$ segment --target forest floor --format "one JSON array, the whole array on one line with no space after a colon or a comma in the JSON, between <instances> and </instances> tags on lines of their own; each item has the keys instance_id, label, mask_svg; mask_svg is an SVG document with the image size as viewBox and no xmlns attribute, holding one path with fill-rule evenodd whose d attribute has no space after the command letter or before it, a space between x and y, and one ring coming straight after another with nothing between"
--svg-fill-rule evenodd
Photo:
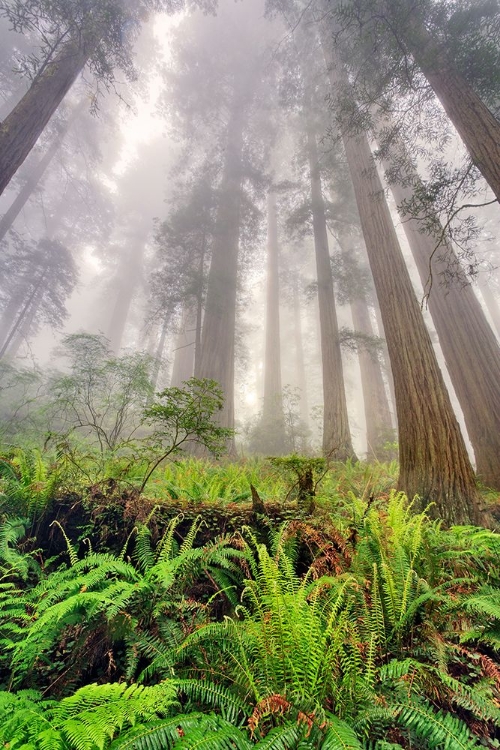
<instances>
[{"instance_id":1,"label":"forest floor","mask_svg":"<svg viewBox=\"0 0 500 750\"><path fill-rule=\"evenodd\" d=\"M16 450L0 461L2 521L0 533L0 748L78 750L181 748L371 749L375 750L500 748L500 534L476 527L443 528L395 490L398 464L347 463L324 467L314 460L212 462L190 459L172 462L156 471L142 496L137 493L142 468L116 461L93 473L85 462L45 460L39 452ZM313 498L305 505L299 496L300 472L311 461ZM485 492L485 501L495 510L498 498Z\"/></svg>"}]
</instances>

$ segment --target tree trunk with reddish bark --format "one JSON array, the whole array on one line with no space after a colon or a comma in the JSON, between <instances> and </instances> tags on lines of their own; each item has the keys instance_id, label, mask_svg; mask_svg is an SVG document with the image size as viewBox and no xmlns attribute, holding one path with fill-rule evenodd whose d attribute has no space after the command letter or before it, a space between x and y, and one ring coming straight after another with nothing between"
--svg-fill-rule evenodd
<instances>
[{"instance_id":1,"label":"tree trunk with reddish bark","mask_svg":"<svg viewBox=\"0 0 500 750\"><path fill-rule=\"evenodd\" d=\"M323 196L322 191L316 140L314 132L308 127L307 136L309 165L310 169L312 213L318 288L323 385L324 418L323 429L323 450L324 454L337 460L344 460L355 457L349 425L337 318Z\"/></svg>"},{"instance_id":2,"label":"tree trunk with reddish bark","mask_svg":"<svg viewBox=\"0 0 500 750\"><path fill-rule=\"evenodd\" d=\"M431 513L449 524L478 523L481 519L474 473L467 452L418 302L416 298L369 145L365 136L355 137L344 134L343 142L352 179L363 233L383 321L394 380L399 430L400 472L398 486L411 498L418 496L418 506L423 509L432 501ZM332 87L345 86L341 63L335 57L334 50L329 46L327 60Z\"/></svg>"},{"instance_id":3,"label":"tree trunk with reddish bark","mask_svg":"<svg viewBox=\"0 0 500 750\"><path fill-rule=\"evenodd\" d=\"M53 59L35 79L30 88L6 118L0 123L0 195L2 193L35 144L45 127L83 69L99 42L102 34L95 29L82 33L77 39L72 39L65 44Z\"/></svg>"},{"instance_id":4,"label":"tree trunk with reddish bark","mask_svg":"<svg viewBox=\"0 0 500 750\"><path fill-rule=\"evenodd\" d=\"M404 217L403 227L425 291L431 278L432 284L428 298L428 304L453 386L463 412L469 438L474 450L478 477L487 486L500 490L500 347L470 283L461 268L452 246L446 241L436 250L436 238L420 231L418 219ZM411 189L394 183L391 187L397 205L411 198ZM453 275L449 282L443 287L442 277L451 268ZM441 226L436 215L436 226Z\"/></svg>"}]
</instances>

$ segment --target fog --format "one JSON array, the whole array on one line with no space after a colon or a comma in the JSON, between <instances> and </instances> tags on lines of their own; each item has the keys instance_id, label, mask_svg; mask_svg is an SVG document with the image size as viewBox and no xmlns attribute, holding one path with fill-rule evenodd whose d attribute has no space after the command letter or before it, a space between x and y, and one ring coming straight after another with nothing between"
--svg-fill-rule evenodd
<instances>
[{"instance_id":1,"label":"fog","mask_svg":"<svg viewBox=\"0 0 500 750\"><path fill-rule=\"evenodd\" d=\"M406 440L426 441L426 424L456 416L470 457L487 483L494 486L499 470L481 450L497 451L500 388L498 243L500 214L489 163L497 158L491 150L486 158L448 102L435 73L402 33L403 56L377 26L371 36L333 2L221 0L216 3L139 2L135 10L116 0L121 19L115 29L89 30L88 52L66 89L54 94L60 45L65 27L87 23L83 3L34 3L36 20L22 21L13 2L0 2L0 113L5 141L21 122L33 123L33 146L4 146L20 156L14 168L6 156L0 171L6 175L0 201L2 280L0 295L0 408L7 442L30 430L43 436L52 428L38 411L50 401L50 382L69 372L68 337L86 333L105 342L107 358L149 355L149 374L156 392L196 377L219 382L226 398L218 420L235 431L235 454L322 453L334 459L395 459ZM450 2L446 18L427 24L447 23L454 64L498 125L498 82L489 79L474 33L450 22L465 10ZM49 72L53 79L44 102L54 99L53 112L42 123L43 106L24 101ZM401 434L410 420L422 426L416 438ZM371 155L361 164L361 136ZM399 244L394 261L383 254ZM375 216L380 209L391 229ZM438 417L429 411L439 401Z\"/></svg>"}]
</instances>

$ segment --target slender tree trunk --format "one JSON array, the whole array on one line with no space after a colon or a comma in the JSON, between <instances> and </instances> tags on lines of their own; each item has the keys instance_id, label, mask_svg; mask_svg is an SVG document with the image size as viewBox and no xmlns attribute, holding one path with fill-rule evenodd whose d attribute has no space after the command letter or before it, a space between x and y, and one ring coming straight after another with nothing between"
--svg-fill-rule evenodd
<instances>
[{"instance_id":1,"label":"slender tree trunk","mask_svg":"<svg viewBox=\"0 0 500 750\"><path fill-rule=\"evenodd\" d=\"M101 34L95 30L83 32L79 38L68 41L34 81L27 92L16 106L0 125L0 194L2 194L8 184L35 144L48 122L84 67L99 42Z\"/></svg>"},{"instance_id":2,"label":"slender tree trunk","mask_svg":"<svg viewBox=\"0 0 500 750\"><path fill-rule=\"evenodd\" d=\"M188 302L184 308L180 328L177 339L171 378L171 386L176 387L182 387L183 382L187 380L193 376L195 356L196 332L196 309L194 309L192 303Z\"/></svg>"},{"instance_id":3,"label":"slender tree trunk","mask_svg":"<svg viewBox=\"0 0 500 750\"><path fill-rule=\"evenodd\" d=\"M29 173L25 183L12 203L0 220L0 243L10 229L34 191L59 149L65 136L76 116L82 109L82 104L73 111L42 157Z\"/></svg>"},{"instance_id":4,"label":"slender tree trunk","mask_svg":"<svg viewBox=\"0 0 500 750\"><path fill-rule=\"evenodd\" d=\"M358 354L360 369L366 424L367 446L367 455L368 459L382 460L383 456L381 452L384 444L390 439L393 433L390 410L379 361L373 353L361 348ZM368 307L365 299L358 298L351 300L351 309L354 329L369 336L375 336Z\"/></svg>"},{"instance_id":5,"label":"slender tree trunk","mask_svg":"<svg viewBox=\"0 0 500 750\"><path fill-rule=\"evenodd\" d=\"M33 333L33 325L44 296L44 292L43 288L40 288L25 314L23 322L19 326L8 347L6 352L6 356L11 359L15 358L23 342L27 342Z\"/></svg>"},{"instance_id":6,"label":"slender tree trunk","mask_svg":"<svg viewBox=\"0 0 500 750\"><path fill-rule=\"evenodd\" d=\"M25 294L29 288L29 284L26 280L25 284L21 283L14 291L2 314L0 321L0 345L4 343L10 331L18 313L23 305Z\"/></svg>"},{"instance_id":7,"label":"slender tree trunk","mask_svg":"<svg viewBox=\"0 0 500 750\"><path fill-rule=\"evenodd\" d=\"M297 275L295 274L293 279L292 296L294 327L295 351L295 362L297 382L300 392L300 413L301 419L306 427L309 428L309 411L307 385L304 355L302 324Z\"/></svg>"},{"instance_id":8,"label":"slender tree trunk","mask_svg":"<svg viewBox=\"0 0 500 750\"><path fill-rule=\"evenodd\" d=\"M130 244L128 253L123 256L120 269L118 273L118 289L115 302L107 330L107 336L110 342L111 349L116 355L120 350L123 337L133 298L138 286L141 282L142 277L144 249L148 232L142 228L132 236L128 236L126 241Z\"/></svg>"},{"instance_id":9,"label":"slender tree trunk","mask_svg":"<svg viewBox=\"0 0 500 750\"><path fill-rule=\"evenodd\" d=\"M389 354L378 300L374 292L370 301L370 307L374 310L378 331L378 335L382 340L382 360L383 374L385 374L390 397L389 402L389 406L391 415L392 425L397 431L397 423L396 402L394 384Z\"/></svg>"},{"instance_id":10,"label":"slender tree trunk","mask_svg":"<svg viewBox=\"0 0 500 750\"><path fill-rule=\"evenodd\" d=\"M196 297L196 310L195 333L194 368L194 375L199 378L199 373L201 353L201 343L202 331L203 309L204 287L204 274L206 247L206 233L203 231L201 246L201 250L198 271L198 285Z\"/></svg>"},{"instance_id":11,"label":"slender tree trunk","mask_svg":"<svg viewBox=\"0 0 500 750\"><path fill-rule=\"evenodd\" d=\"M152 381L153 390L156 389L162 365L162 361L168 329L170 324L171 313L169 311L165 316L161 329L160 335L156 349L152 377L151 381Z\"/></svg>"},{"instance_id":12,"label":"slender tree trunk","mask_svg":"<svg viewBox=\"0 0 500 750\"><path fill-rule=\"evenodd\" d=\"M268 195L267 207L268 225L267 258L267 289L264 378L263 425L272 425L273 444L272 449L274 453L281 454L286 451L285 430L282 395L281 360L279 297L279 256L276 194L271 190Z\"/></svg>"},{"instance_id":13,"label":"slender tree trunk","mask_svg":"<svg viewBox=\"0 0 500 750\"><path fill-rule=\"evenodd\" d=\"M47 272L43 272L38 280L34 283L33 287L17 317L17 318L9 333L0 349L0 360L4 357L14 337L25 321L31 307L38 293L41 288Z\"/></svg>"},{"instance_id":14,"label":"slender tree trunk","mask_svg":"<svg viewBox=\"0 0 500 750\"><path fill-rule=\"evenodd\" d=\"M410 52L414 57L464 143L474 163L487 181L498 200L500 200L500 123L448 58L445 50L429 33L412 5L408 10L407 22L400 24L399 31Z\"/></svg>"},{"instance_id":15,"label":"slender tree trunk","mask_svg":"<svg viewBox=\"0 0 500 750\"><path fill-rule=\"evenodd\" d=\"M400 475L398 485L411 498L418 495L420 508L433 501L430 512L451 524L480 522L474 473L422 315L401 250L373 157L366 137L343 136L343 142L352 179L362 228L381 311L394 379L399 430ZM345 85L339 61L334 58L335 51L330 47L329 70L332 86Z\"/></svg>"},{"instance_id":16,"label":"slender tree trunk","mask_svg":"<svg viewBox=\"0 0 500 750\"><path fill-rule=\"evenodd\" d=\"M500 490L500 348L471 285L463 272L452 246L446 243L436 251L434 236L420 232L418 219L405 218L403 225L424 289L428 288L429 278L432 273L432 285L428 299L428 304L453 386L463 412L468 434L474 450L478 477L486 485ZM395 184L390 186L398 206L411 197L411 189ZM445 288L439 283L443 275L451 267L455 276ZM437 215L435 224L440 227Z\"/></svg>"},{"instance_id":17,"label":"slender tree trunk","mask_svg":"<svg viewBox=\"0 0 500 750\"><path fill-rule=\"evenodd\" d=\"M243 129L244 107L236 98L228 127L224 169L221 183L219 204L217 213L203 324L199 372L201 377L210 378L218 382L223 391L225 400L223 408L218 415L220 426L234 428L234 371L236 304L241 198ZM235 451L232 440L229 449Z\"/></svg>"},{"instance_id":18,"label":"slender tree trunk","mask_svg":"<svg viewBox=\"0 0 500 750\"><path fill-rule=\"evenodd\" d=\"M336 310L323 197L321 185L315 133L309 127L307 133L308 152L310 171L314 240L317 272L323 382L324 414L323 437L323 453L340 461L355 457L350 435Z\"/></svg>"}]
</instances>

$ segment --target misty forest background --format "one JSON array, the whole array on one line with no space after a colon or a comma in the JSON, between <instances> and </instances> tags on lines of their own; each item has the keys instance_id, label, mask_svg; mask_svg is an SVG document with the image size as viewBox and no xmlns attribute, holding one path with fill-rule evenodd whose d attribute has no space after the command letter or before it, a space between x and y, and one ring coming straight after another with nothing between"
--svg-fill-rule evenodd
<instances>
[{"instance_id":1,"label":"misty forest background","mask_svg":"<svg viewBox=\"0 0 500 750\"><path fill-rule=\"evenodd\" d=\"M500 500L500 211L500 5L493 0L0 0L0 747L22 750L78 750L182 748L461 749L500 746Z\"/></svg>"}]
</instances>

